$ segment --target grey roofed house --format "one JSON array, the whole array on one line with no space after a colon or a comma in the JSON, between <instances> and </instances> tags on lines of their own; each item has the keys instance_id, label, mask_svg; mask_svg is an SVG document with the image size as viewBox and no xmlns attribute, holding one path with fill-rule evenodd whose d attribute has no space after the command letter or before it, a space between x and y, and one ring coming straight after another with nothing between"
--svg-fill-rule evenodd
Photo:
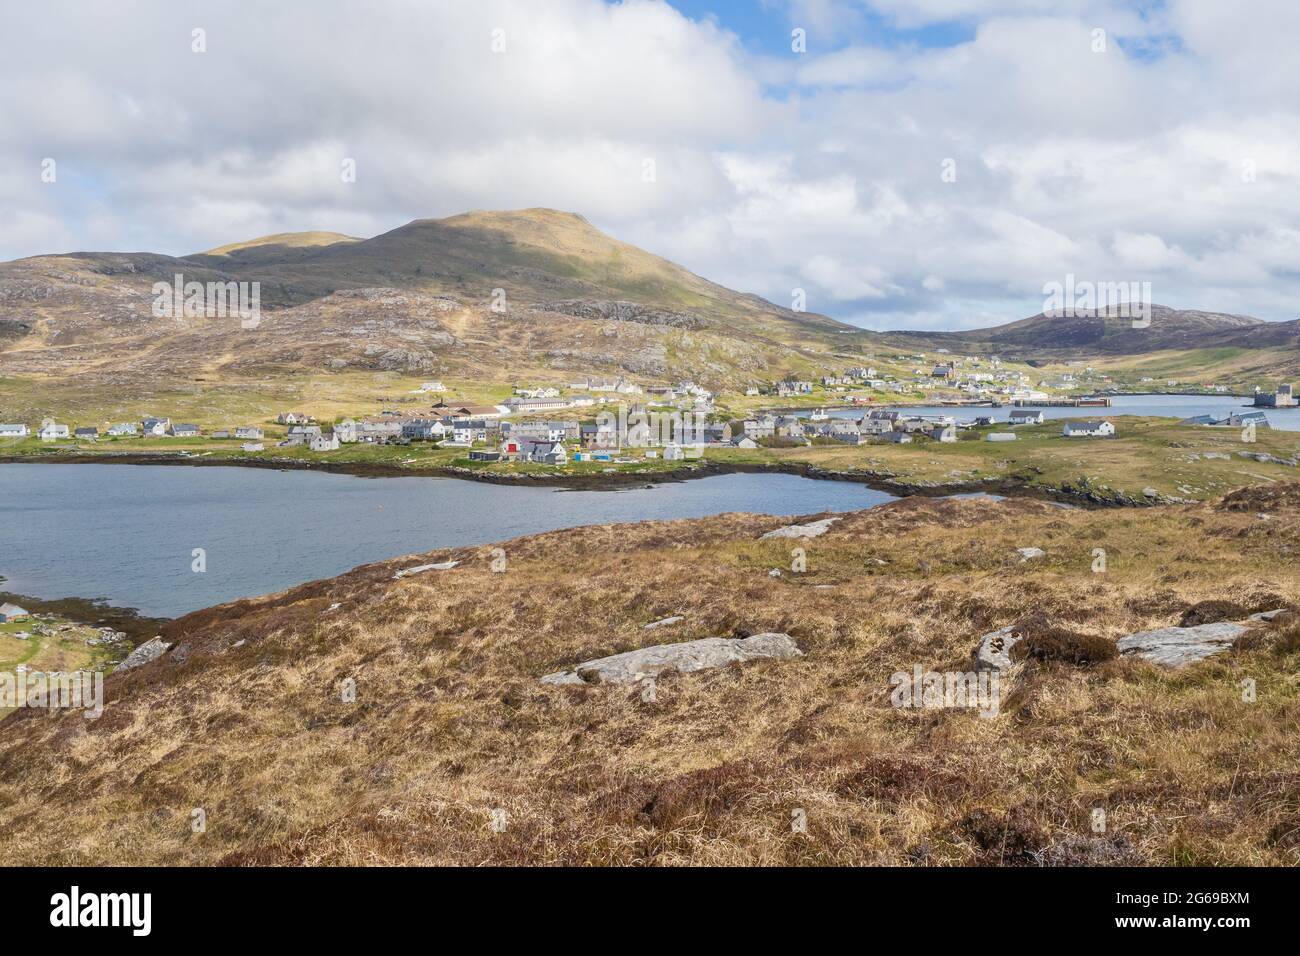
<instances>
[{"instance_id":1,"label":"grey roofed house","mask_svg":"<svg viewBox=\"0 0 1300 956\"><path fill-rule=\"evenodd\" d=\"M196 436L200 434L199 426L194 424L182 423L172 425L172 432L173 436Z\"/></svg>"},{"instance_id":2,"label":"grey roofed house","mask_svg":"<svg viewBox=\"0 0 1300 956\"><path fill-rule=\"evenodd\" d=\"M77 438L97 438L99 433L96 427L79 427L75 429L74 436Z\"/></svg>"},{"instance_id":3,"label":"grey roofed house","mask_svg":"<svg viewBox=\"0 0 1300 956\"><path fill-rule=\"evenodd\" d=\"M28 611L12 603L0 604L0 623L30 616Z\"/></svg>"},{"instance_id":4,"label":"grey roofed house","mask_svg":"<svg viewBox=\"0 0 1300 956\"><path fill-rule=\"evenodd\" d=\"M0 436L7 437L25 437L30 433L27 425L23 423L4 423L0 425Z\"/></svg>"},{"instance_id":5,"label":"grey roofed house","mask_svg":"<svg viewBox=\"0 0 1300 956\"><path fill-rule=\"evenodd\" d=\"M107 434L112 435L135 435L138 430L136 425L131 422L122 422L112 426L107 430Z\"/></svg>"}]
</instances>

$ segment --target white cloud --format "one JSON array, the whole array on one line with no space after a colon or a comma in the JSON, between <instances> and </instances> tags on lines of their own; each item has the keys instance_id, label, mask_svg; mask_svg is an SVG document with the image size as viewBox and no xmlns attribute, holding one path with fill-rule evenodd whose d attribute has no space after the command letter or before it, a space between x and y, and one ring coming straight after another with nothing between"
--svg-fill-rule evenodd
<instances>
[{"instance_id":1,"label":"white cloud","mask_svg":"<svg viewBox=\"0 0 1300 956\"><path fill-rule=\"evenodd\" d=\"M0 42L0 204L6 211L0 258L97 247L184 253L269 232L321 228L368 236L416 218L480 209L548 205L578 211L615 235L677 260L708 278L788 304L791 288L807 288L810 308L874 326L968 327L1036 312L1043 283L1071 273L1101 281L1152 280L1162 303L1293 318L1300 204L1298 17L1290 0L1256 0L1248 16L1230 5L1171 0L1143 19L1123 3L1093 0L799 0L788 13L812 29L875 38L826 53L757 57L716 21L694 22L660 1L488 0L472 4L294 2L125 0L112 6L55 1L9 8ZM881 36L879 22L904 30L956 20L973 30L973 39L943 49ZM338 164L349 156L357 161L357 183L341 183ZM58 159L58 183L39 181L43 157ZM208 53L192 53L193 27L207 29ZM1091 31L1107 29L1107 52L1093 52ZM645 159L655 161L655 183L641 179ZM496 28L504 30L505 52L490 49ZM955 162L956 182L942 177L948 158Z\"/></svg>"}]
</instances>

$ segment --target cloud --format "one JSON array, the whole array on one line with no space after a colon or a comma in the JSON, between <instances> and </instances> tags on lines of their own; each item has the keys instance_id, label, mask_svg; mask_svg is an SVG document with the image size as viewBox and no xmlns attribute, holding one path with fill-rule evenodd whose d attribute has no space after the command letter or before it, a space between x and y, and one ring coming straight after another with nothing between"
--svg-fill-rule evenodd
<instances>
[{"instance_id":1,"label":"cloud","mask_svg":"<svg viewBox=\"0 0 1300 956\"><path fill-rule=\"evenodd\" d=\"M1229 6L1173 0L1140 13L1107 0L806 0L788 5L787 18L838 38L801 54L755 55L726 15L694 21L661 1L487 0L470 4L285 0L281 3L127 0L108 6L55 0L10 8L0 44L0 207L6 211L0 258L79 249L143 249L181 254L267 233L315 228L369 236L414 219L480 208L556 207L581 212L603 229L678 261L707 278L787 304L793 288L807 289L809 308L872 326L969 327L1038 312L1043 284L1071 274L1099 281L1152 281L1160 302L1181 306L1294 318L1300 149L1300 62L1289 54L1300 32L1293 3L1258 0L1247 17ZM967 25L960 38L931 44L924 30L957 20ZM44 158L57 161L57 182L40 179ZM356 183L341 181L341 163L356 161ZM206 53L192 52L194 29L205 30Z\"/></svg>"}]
</instances>

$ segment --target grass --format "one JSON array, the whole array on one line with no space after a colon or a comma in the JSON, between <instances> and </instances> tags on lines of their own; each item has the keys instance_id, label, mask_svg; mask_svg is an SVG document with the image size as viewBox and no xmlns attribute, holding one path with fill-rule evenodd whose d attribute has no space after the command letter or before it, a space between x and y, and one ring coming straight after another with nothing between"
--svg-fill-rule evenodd
<instances>
[{"instance_id":1,"label":"grass","mask_svg":"<svg viewBox=\"0 0 1300 956\"><path fill-rule=\"evenodd\" d=\"M45 615L39 615L27 621L0 624L0 673L16 673L17 666L26 665L30 672L66 672L96 669L106 664L113 655L113 649L104 645L92 647L85 644L86 637L98 636L98 631ZM63 628L55 633L42 635L36 632L38 625L47 628ZM32 635L24 641L12 636L22 630ZM0 718L12 712L14 708L0 708Z\"/></svg>"},{"instance_id":2,"label":"grass","mask_svg":"<svg viewBox=\"0 0 1300 956\"><path fill-rule=\"evenodd\" d=\"M282 593L196 613L165 626L164 637L185 653L110 679L101 719L12 717L0 725L0 851L14 864L874 864L903 865L1077 863L1296 865L1300 778L1294 747L1300 691L1294 679L1299 641L1271 625L1248 647L1177 671L1103 655L1049 652L1108 645L1125 633L1173 623L1205 601L1282 606L1299 594L1300 485L1242 491L1223 502L1151 509L1068 510L1033 501L907 499L842 517L822 538L800 542L759 537L784 520L750 515L572 529L505 542L506 572L494 573L492 547L453 549L386 562ZM536 678L581 661L649 644L763 631L793 634L806 656L660 678L653 701L628 687L545 687ZM979 634L1039 614L1051 641L1007 676L1000 716L987 720L965 710L904 710L888 705L894 672L964 670ZM393 580L395 568L453 558L456 569ZM807 573L789 573L792 545L806 548ZM198 836L189 827L193 807L207 810L208 831ZM1046 557L1021 564L1016 547L1043 547ZM675 613L685 620L652 632L641 625ZM1092 809L1106 809L1107 833L1092 833ZM1107 571L1092 572L1094 548L1108 552ZM1256 681L1256 699L1243 701L1241 680ZM344 680L356 681L355 704L340 695ZM494 810L505 811L505 831L491 829Z\"/></svg>"}]
</instances>

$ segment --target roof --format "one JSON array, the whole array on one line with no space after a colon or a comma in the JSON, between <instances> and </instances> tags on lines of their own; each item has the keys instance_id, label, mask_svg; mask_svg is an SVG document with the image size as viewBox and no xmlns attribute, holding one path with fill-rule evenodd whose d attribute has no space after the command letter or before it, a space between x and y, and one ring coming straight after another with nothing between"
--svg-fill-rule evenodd
<instances>
[{"instance_id":1,"label":"roof","mask_svg":"<svg viewBox=\"0 0 1300 956\"><path fill-rule=\"evenodd\" d=\"M1103 424L1112 424L1102 420L1084 420L1082 421L1070 421L1066 423L1065 428L1071 430L1099 430Z\"/></svg>"},{"instance_id":2,"label":"roof","mask_svg":"<svg viewBox=\"0 0 1300 956\"><path fill-rule=\"evenodd\" d=\"M0 604L0 614L7 616L28 615L29 612L17 605L10 603Z\"/></svg>"}]
</instances>

